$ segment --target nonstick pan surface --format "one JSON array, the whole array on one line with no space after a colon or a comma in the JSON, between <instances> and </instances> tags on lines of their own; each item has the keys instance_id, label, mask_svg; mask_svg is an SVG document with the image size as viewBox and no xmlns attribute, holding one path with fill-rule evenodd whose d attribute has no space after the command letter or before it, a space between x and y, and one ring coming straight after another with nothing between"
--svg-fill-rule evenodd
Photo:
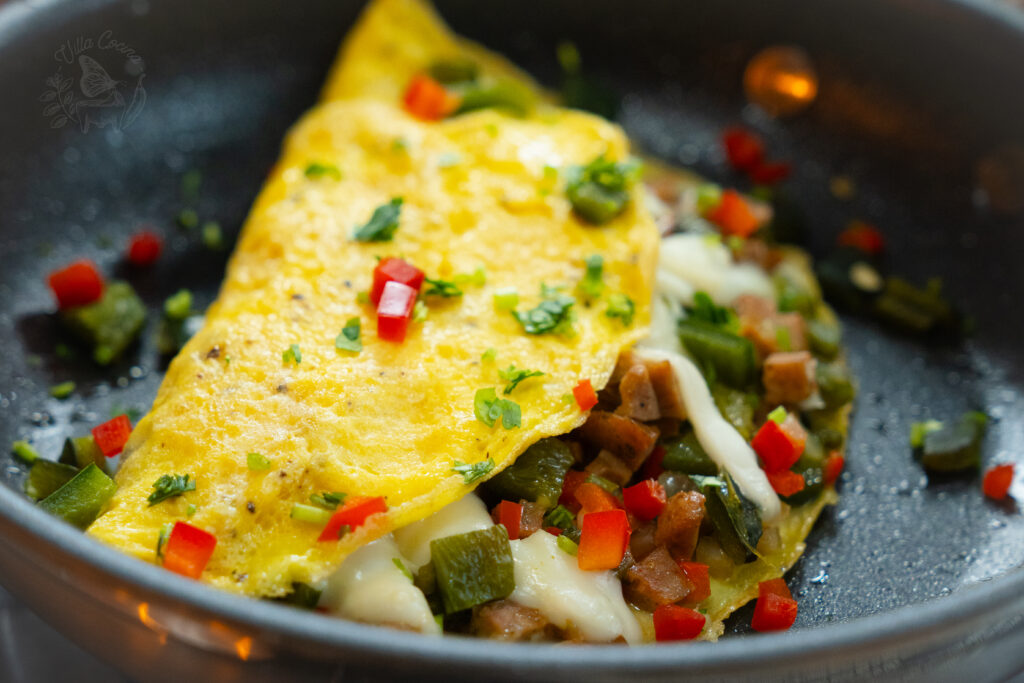
<instances>
[{"instance_id":1,"label":"nonstick pan surface","mask_svg":"<svg viewBox=\"0 0 1024 683\"><path fill-rule=\"evenodd\" d=\"M839 506L827 510L808 539L808 551L788 577L801 612L791 634L725 637L719 644L650 649L509 647L484 642L434 641L233 598L120 556L37 512L19 496L24 468L0 455L0 580L62 630L134 675L163 679L176 672L319 677L323 672L371 669L377 675L550 677L689 674L696 677L910 677L937 669L953 681L964 662L978 664L977 680L999 680L1024 667L1024 519L1015 503L995 504L981 496L979 476L930 480L909 455L909 424L980 409L992 416L984 462L1024 461L1023 232L1021 219L987 209L974 181L978 161L1024 144L1024 21L1011 12L968 3L910 0L860 3L611 1L526 3L455 0L438 5L457 30L505 54L551 85L558 83L553 47L566 37L578 43L587 68L626 94L619 119L642 149L723 182L734 182L717 146L721 127L741 121L763 133L774 155L796 162L789 186L807 217L809 248L823 254L851 217L884 227L894 270L918 281L941 275L953 300L977 320L977 334L962 342L907 338L861 319L845 317L849 361L861 382ZM199 216L219 221L233 240L290 124L314 103L327 67L359 7L349 2L79 0L7 3L0 16L0 288L0 443L27 437L42 453L57 454L64 439L124 409L146 411L164 369L151 341L153 326L124 360L106 370L63 356L44 275L75 257L86 256L132 283L151 307L153 322L163 298L187 286L203 306L214 299L228 255L175 228L183 172L202 169ZM40 99L52 74L79 75L61 56L78 49L104 63L112 78L142 84L147 99L132 122L58 126ZM762 46L793 43L808 49L821 75L820 97L805 114L782 123L746 107L739 81L745 61ZM169 238L170 251L153 270L132 271L119 264L126 238L142 224L153 224ZM828 181L838 174L853 177L858 193L847 202L831 196ZM47 387L71 378L79 388L66 402L48 398ZM747 632L749 607L730 619L728 631ZM126 633L117 649L98 634ZM143 60L125 71L128 48ZM143 602L167 618L141 616Z\"/></svg>"}]
</instances>

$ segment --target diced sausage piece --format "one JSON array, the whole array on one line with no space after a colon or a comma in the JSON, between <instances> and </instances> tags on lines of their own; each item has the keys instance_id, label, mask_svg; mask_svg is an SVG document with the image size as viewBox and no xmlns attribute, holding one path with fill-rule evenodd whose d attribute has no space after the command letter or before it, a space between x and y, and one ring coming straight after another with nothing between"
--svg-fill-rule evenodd
<instances>
[{"instance_id":1,"label":"diced sausage piece","mask_svg":"<svg viewBox=\"0 0 1024 683\"><path fill-rule=\"evenodd\" d=\"M643 422L655 420L661 416L658 400L647 368L642 364L638 364L629 369L623 377L619 385L619 390L622 402L615 413Z\"/></svg>"},{"instance_id":2,"label":"diced sausage piece","mask_svg":"<svg viewBox=\"0 0 1024 683\"><path fill-rule=\"evenodd\" d=\"M655 541L659 546L664 545L675 559L681 561L691 560L699 539L700 528L705 515L705 498L701 493L694 491L682 491L671 497L662 513L658 518Z\"/></svg>"},{"instance_id":3,"label":"diced sausage piece","mask_svg":"<svg viewBox=\"0 0 1024 683\"><path fill-rule=\"evenodd\" d=\"M733 306L737 314L741 321L745 319L752 320L759 320L772 317L777 313L777 307L775 301L769 298L753 294L743 294L734 299Z\"/></svg>"},{"instance_id":4,"label":"diced sausage piece","mask_svg":"<svg viewBox=\"0 0 1024 683\"><path fill-rule=\"evenodd\" d=\"M548 620L538 610L521 605L511 600L503 599L474 608L470 625L470 630L474 635L508 641L518 641L540 639L550 636L554 629Z\"/></svg>"},{"instance_id":5,"label":"diced sausage piece","mask_svg":"<svg viewBox=\"0 0 1024 683\"><path fill-rule=\"evenodd\" d=\"M809 348L807 340L807 328L805 319L800 313L794 312L776 314L775 320L776 328L782 328L786 329L789 343L789 351L804 351ZM778 348L778 334L776 334L776 350L785 350Z\"/></svg>"},{"instance_id":6,"label":"diced sausage piece","mask_svg":"<svg viewBox=\"0 0 1024 683\"><path fill-rule=\"evenodd\" d=\"M657 429L626 417L605 411L592 411L580 431L582 438L595 446L608 449L620 457L633 472L639 468L655 446L659 433Z\"/></svg>"},{"instance_id":7,"label":"diced sausage piece","mask_svg":"<svg viewBox=\"0 0 1024 683\"><path fill-rule=\"evenodd\" d=\"M632 475L634 470L629 467L623 460L613 453L603 448L594 460L585 467L586 472L596 475L622 486L628 482Z\"/></svg>"},{"instance_id":8,"label":"diced sausage piece","mask_svg":"<svg viewBox=\"0 0 1024 683\"><path fill-rule=\"evenodd\" d=\"M760 358L764 359L770 354L781 351L799 351L808 349L806 327L804 317L795 312L778 313L775 302L767 298L749 294L744 294L737 298L734 304L740 323L740 334L753 342ZM779 347L784 338L786 347Z\"/></svg>"},{"instance_id":9,"label":"diced sausage piece","mask_svg":"<svg viewBox=\"0 0 1024 683\"><path fill-rule=\"evenodd\" d=\"M519 538L523 539L528 537L537 531L542 527L545 509L543 505L525 500L519 500L522 507L522 511L519 534Z\"/></svg>"},{"instance_id":10,"label":"diced sausage piece","mask_svg":"<svg viewBox=\"0 0 1024 683\"><path fill-rule=\"evenodd\" d=\"M767 357L763 367L762 378L765 389L765 400L768 405L797 404L811 396L815 390L815 360L808 351L776 352Z\"/></svg>"},{"instance_id":11,"label":"diced sausage piece","mask_svg":"<svg viewBox=\"0 0 1024 683\"><path fill-rule=\"evenodd\" d=\"M608 385L612 385L620 383L622 379L629 370L636 365L642 363L631 349L627 349L620 354L617 360L616 365L609 379Z\"/></svg>"},{"instance_id":12,"label":"diced sausage piece","mask_svg":"<svg viewBox=\"0 0 1024 683\"><path fill-rule=\"evenodd\" d=\"M636 561L641 561L645 558L657 547L654 539L656 526L653 522L639 522L635 525L633 525L630 537L630 551Z\"/></svg>"},{"instance_id":13,"label":"diced sausage piece","mask_svg":"<svg viewBox=\"0 0 1024 683\"><path fill-rule=\"evenodd\" d=\"M668 360L646 363L649 377L659 404L659 409L662 417L673 418L680 420L686 419L687 415L677 379L671 364Z\"/></svg>"},{"instance_id":14,"label":"diced sausage piece","mask_svg":"<svg viewBox=\"0 0 1024 683\"><path fill-rule=\"evenodd\" d=\"M675 603L685 598L694 587L665 548L659 546L647 555L643 561L633 565L626 573L626 579L624 583L624 596L632 603L643 610L652 611L662 605Z\"/></svg>"}]
</instances>

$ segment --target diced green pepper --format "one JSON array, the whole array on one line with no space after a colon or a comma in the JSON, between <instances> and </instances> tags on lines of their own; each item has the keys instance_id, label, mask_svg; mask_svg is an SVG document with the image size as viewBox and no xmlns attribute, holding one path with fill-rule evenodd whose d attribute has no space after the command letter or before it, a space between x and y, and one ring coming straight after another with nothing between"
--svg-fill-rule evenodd
<instances>
[{"instance_id":1,"label":"diced green pepper","mask_svg":"<svg viewBox=\"0 0 1024 683\"><path fill-rule=\"evenodd\" d=\"M77 467L38 458L32 465L25 482L24 489L27 496L34 500L42 500L71 480L78 472Z\"/></svg>"},{"instance_id":2,"label":"diced green pepper","mask_svg":"<svg viewBox=\"0 0 1024 683\"><path fill-rule=\"evenodd\" d=\"M874 302L874 313L888 323L913 332L923 333L935 329L956 330L958 326L958 316L950 304L942 295L940 282L936 279L925 288L920 288L898 277L888 277L885 282L885 290Z\"/></svg>"},{"instance_id":3,"label":"diced green pepper","mask_svg":"<svg viewBox=\"0 0 1024 683\"><path fill-rule=\"evenodd\" d=\"M756 548L763 531L760 513L756 505L744 496L728 473L723 472L721 476L715 477L694 476L693 480L698 484L705 496L705 504L708 517L715 529L716 536L723 549L737 565L756 560Z\"/></svg>"},{"instance_id":4,"label":"diced green pepper","mask_svg":"<svg viewBox=\"0 0 1024 683\"><path fill-rule=\"evenodd\" d=\"M663 468L687 474L706 475L718 475L718 467L700 444L695 433L691 432L681 437L674 437L663 442L662 445L665 449L665 455L662 461Z\"/></svg>"},{"instance_id":5,"label":"diced green pepper","mask_svg":"<svg viewBox=\"0 0 1024 683\"><path fill-rule=\"evenodd\" d=\"M679 323L678 331L682 343L704 369L709 369L717 379L735 388L743 388L751 384L756 376L756 362L753 344L747 339L721 330L700 322L685 320Z\"/></svg>"},{"instance_id":6,"label":"diced green pepper","mask_svg":"<svg viewBox=\"0 0 1024 683\"><path fill-rule=\"evenodd\" d=\"M777 270L772 279L776 295L778 310L784 312L797 312L807 315L813 314L818 302L818 298L814 292L809 291L792 277L787 277L785 273Z\"/></svg>"},{"instance_id":7,"label":"diced green pepper","mask_svg":"<svg viewBox=\"0 0 1024 683\"><path fill-rule=\"evenodd\" d=\"M826 360L832 360L837 356L840 350L841 331L838 323L834 324L820 318L808 320L807 327L807 333L808 341L811 351L819 357Z\"/></svg>"},{"instance_id":8,"label":"diced green pepper","mask_svg":"<svg viewBox=\"0 0 1024 683\"><path fill-rule=\"evenodd\" d=\"M518 82L506 79L485 82L475 82L460 90L462 98L458 109L457 114L488 108L500 108L518 116L524 116L530 112L534 105L534 96L530 90Z\"/></svg>"},{"instance_id":9,"label":"diced green pepper","mask_svg":"<svg viewBox=\"0 0 1024 683\"><path fill-rule=\"evenodd\" d=\"M95 520L103 506L113 495L117 488L115 483L97 467L91 464L76 475L60 488L39 503L41 508L75 526L84 529Z\"/></svg>"},{"instance_id":10,"label":"diced green pepper","mask_svg":"<svg viewBox=\"0 0 1024 683\"><path fill-rule=\"evenodd\" d=\"M845 365L837 363L818 363L816 367L816 380L820 396L828 408L837 408L847 404L853 400L855 392L851 375Z\"/></svg>"},{"instance_id":11,"label":"diced green pepper","mask_svg":"<svg viewBox=\"0 0 1024 683\"><path fill-rule=\"evenodd\" d=\"M754 413L760 402L759 397L755 394L733 389L717 382L712 386L711 391L715 403L723 417L742 435L745 440L750 440L755 432Z\"/></svg>"},{"instance_id":12,"label":"diced green pepper","mask_svg":"<svg viewBox=\"0 0 1024 683\"><path fill-rule=\"evenodd\" d=\"M547 508L553 507L557 502L562 490L565 473L573 463L573 457L568 445L556 438L547 438L539 441L531 446L509 467L497 474L486 483L486 489L502 499L516 501L523 499L537 503Z\"/></svg>"},{"instance_id":13,"label":"diced green pepper","mask_svg":"<svg viewBox=\"0 0 1024 683\"><path fill-rule=\"evenodd\" d=\"M933 423L925 423L921 447L917 450L917 455L924 469L935 472L952 472L977 468L981 462L980 447L985 434L988 419L984 414L970 411L953 424Z\"/></svg>"},{"instance_id":14,"label":"diced green pepper","mask_svg":"<svg viewBox=\"0 0 1024 683\"><path fill-rule=\"evenodd\" d=\"M512 593L515 587L512 555L507 532L503 527L496 525L488 528L433 540L430 544L432 562L436 573L437 587L442 599L446 614L452 614L495 599L505 598Z\"/></svg>"},{"instance_id":15,"label":"diced green pepper","mask_svg":"<svg viewBox=\"0 0 1024 683\"><path fill-rule=\"evenodd\" d=\"M61 314L61 318L71 331L92 347L94 360L101 365L107 365L120 355L137 337L142 328L146 318L146 308L130 285L124 282L112 282L106 289L101 299L94 303L65 310Z\"/></svg>"},{"instance_id":16,"label":"diced green pepper","mask_svg":"<svg viewBox=\"0 0 1024 683\"><path fill-rule=\"evenodd\" d=\"M94 464L106 474L107 470L106 458L97 446L93 437L91 435L82 437L74 437L66 439L59 462L73 466L82 470L90 464Z\"/></svg>"}]
</instances>

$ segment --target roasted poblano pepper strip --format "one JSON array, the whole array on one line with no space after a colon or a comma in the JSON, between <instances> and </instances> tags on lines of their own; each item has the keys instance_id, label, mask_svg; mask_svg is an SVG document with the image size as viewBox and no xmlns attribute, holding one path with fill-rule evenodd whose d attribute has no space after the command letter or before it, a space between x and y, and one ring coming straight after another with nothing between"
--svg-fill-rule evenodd
<instances>
[{"instance_id":1,"label":"roasted poblano pepper strip","mask_svg":"<svg viewBox=\"0 0 1024 683\"><path fill-rule=\"evenodd\" d=\"M94 464L90 464L60 488L44 499L39 504L41 508L75 526L84 529L96 519L102 507L113 495L116 490L116 484Z\"/></svg>"},{"instance_id":2,"label":"roasted poblano pepper strip","mask_svg":"<svg viewBox=\"0 0 1024 683\"><path fill-rule=\"evenodd\" d=\"M716 383L711 387L711 392L716 405L723 417L742 435L745 440L750 440L755 432L754 413L761 399L755 394L734 389L720 383Z\"/></svg>"},{"instance_id":3,"label":"roasted poblano pepper strip","mask_svg":"<svg viewBox=\"0 0 1024 683\"><path fill-rule=\"evenodd\" d=\"M79 472L76 467L39 458L33 463L25 481L24 489L27 496L36 501L44 499L73 478Z\"/></svg>"},{"instance_id":4,"label":"roasted poblano pepper strip","mask_svg":"<svg viewBox=\"0 0 1024 683\"><path fill-rule=\"evenodd\" d=\"M441 596L446 614L452 614L495 599L505 598L512 593L515 587L512 555L507 532L503 527L497 525L484 529L451 536L431 541L431 560L435 569L438 592Z\"/></svg>"},{"instance_id":5,"label":"roasted poblano pepper strip","mask_svg":"<svg viewBox=\"0 0 1024 683\"><path fill-rule=\"evenodd\" d=\"M854 399L855 391L852 378L846 366L839 363L818 363L816 367L816 381L820 395L827 408L837 408L847 404Z\"/></svg>"},{"instance_id":6,"label":"roasted poblano pepper strip","mask_svg":"<svg viewBox=\"0 0 1024 683\"><path fill-rule=\"evenodd\" d=\"M695 433L692 431L684 436L667 439L662 443L665 453L662 462L662 468L669 470L689 474L710 476L718 474L718 468L699 442Z\"/></svg>"},{"instance_id":7,"label":"roasted poblano pepper strip","mask_svg":"<svg viewBox=\"0 0 1024 683\"><path fill-rule=\"evenodd\" d=\"M750 340L697 321L684 320L679 323L678 332L682 343L702 368L713 370L715 378L735 388L743 388L751 384L756 376L756 365L754 347Z\"/></svg>"},{"instance_id":8,"label":"roasted poblano pepper strip","mask_svg":"<svg viewBox=\"0 0 1024 683\"><path fill-rule=\"evenodd\" d=\"M501 499L515 501L526 500L540 504L547 509L555 505L561 493L565 474L573 462L573 456L568 446L557 438L547 438L537 442L527 449L512 465L490 479L486 484L486 489Z\"/></svg>"},{"instance_id":9,"label":"roasted poblano pepper strip","mask_svg":"<svg viewBox=\"0 0 1024 683\"><path fill-rule=\"evenodd\" d=\"M934 423L924 423L921 445L916 451L916 455L925 469L934 472L954 472L979 467L981 458L980 447L985 434L988 418L982 413L970 411L953 424Z\"/></svg>"},{"instance_id":10,"label":"roasted poblano pepper strip","mask_svg":"<svg viewBox=\"0 0 1024 683\"><path fill-rule=\"evenodd\" d=\"M466 57L454 57L437 60L430 65L428 72L433 79L445 85L451 85L471 83L477 80L480 70L478 64L473 60Z\"/></svg>"},{"instance_id":11,"label":"roasted poblano pepper strip","mask_svg":"<svg viewBox=\"0 0 1024 683\"><path fill-rule=\"evenodd\" d=\"M742 564L757 559L756 548L763 531L761 516L757 506L743 495L729 473L723 472L720 476L714 477L693 476L692 478L705 495L705 504L708 517L715 528L716 537L723 549L736 564Z\"/></svg>"},{"instance_id":12,"label":"roasted poblano pepper strip","mask_svg":"<svg viewBox=\"0 0 1024 683\"><path fill-rule=\"evenodd\" d=\"M92 347L94 360L101 365L107 365L122 353L137 337L143 326L146 316L146 308L130 285L124 282L113 282L106 288L101 299L94 303L68 309L61 312L61 319L70 330Z\"/></svg>"},{"instance_id":13,"label":"roasted poblano pepper strip","mask_svg":"<svg viewBox=\"0 0 1024 683\"><path fill-rule=\"evenodd\" d=\"M97 446L93 437L90 435L82 437L74 437L66 439L59 462L81 469L86 467L90 464L94 464L106 474L107 468L106 458Z\"/></svg>"},{"instance_id":14,"label":"roasted poblano pepper strip","mask_svg":"<svg viewBox=\"0 0 1024 683\"><path fill-rule=\"evenodd\" d=\"M526 116L534 106L534 97L528 88L514 81L507 79L473 82L460 89L461 99L457 114L488 108L496 108L503 109L517 116Z\"/></svg>"}]
</instances>

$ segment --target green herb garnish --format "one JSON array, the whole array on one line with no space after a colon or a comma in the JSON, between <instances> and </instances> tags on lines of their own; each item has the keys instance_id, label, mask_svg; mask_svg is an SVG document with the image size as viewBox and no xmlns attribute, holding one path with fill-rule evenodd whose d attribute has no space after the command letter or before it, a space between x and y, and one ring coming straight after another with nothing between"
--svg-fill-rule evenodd
<instances>
[{"instance_id":1,"label":"green herb garnish","mask_svg":"<svg viewBox=\"0 0 1024 683\"><path fill-rule=\"evenodd\" d=\"M472 273L464 273L453 275L453 282L458 286L469 285L482 286L486 284L486 271L482 266L478 266Z\"/></svg>"},{"instance_id":2,"label":"green herb garnish","mask_svg":"<svg viewBox=\"0 0 1024 683\"><path fill-rule=\"evenodd\" d=\"M190 517L194 516L197 510L197 506L194 504L189 504L186 509L186 517Z\"/></svg>"},{"instance_id":3,"label":"green herb garnish","mask_svg":"<svg viewBox=\"0 0 1024 683\"><path fill-rule=\"evenodd\" d=\"M515 309L519 302L519 294L513 289L503 289L496 292L493 297L496 309L500 311L511 311Z\"/></svg>"},{"instance_id":4,"label":"green herb garnish","mask_svg":"<svg viewBox=\"0 0 1024 683\"><path fill-rule=\"evenodd\" d=\"M322 525L327 523L333 515L333 511L318 507L296 503L292 505L290 512L290 517L298 521Z\"/></svg>"},{"instance_id":5,"label":"green herb garnish","mask_svg":"<svg viewBox=\"0 0 1024 683\"><path fill-rule=\"evenodd\" d=\"M632 324L635 313L635 305L632 299L626 295L621 293L618 293L608 296L608 305L605 314L608 318L619 318L626 327Z\"/></svg>"},{"instance_id":6,"label":"green herb garnish","mask_svg":"<svg viewBox=\"0 0 1024 683\"><path fill-rule=\"evenodd\" d=\"M398 228L403 199L399 197L394 197L387 203L376 208L368 222L364 225L357 228L352 238L360 242L378 242L391 241Z\"/></svg>"},{"instance_id":7,"label":"green herb garnish","mask_svg":"<svg viewBox=\"0 0 1024 683\"><path fill-rule=\"evenodd\" d=\"M716 305L707 292L699 291L694 294L692 307L686 307L687 319L701 321L716 327L724 328L727 332L738 332L738 321L736 315L728 308Z\"/></svg>"},{"instance_id":8,"label":"green herb garnish","mask_svg":"<svg viewBox=\"0 0 1024 683\"><path fill-rule=\"evenodd\" d=\"M334 510L347 499L347 494L340 492L323 492L309 496L310 500L313 504L325 509Z\"/></svg>"},{"instance_id":9,"label":"green herb garnish","mask_svg":"<svg viewBox=\"0 0 1024 683\"><path fill-rule=\"evenodd\" d=\"M474 464L468 464L456 459L453 464L452 471L462 475L465 484L472 484L479 480L493 470L495 463L493 459L489 457L487 460L481 461Z\"/></svg>"},{"instance_id":10,"label":"green herb garnish","mask_svg":"<svg viewBox=\"0 0 1024 683\"><path fill-rule=\"evenodd\" d=\"M568 169L568 181L566 192L574 211L583 219L594 224L604 224L616 217L624 211L630 200L630 190L639 174L639 165L632 162L615 162L605 159L603 155L584 166L576 166Z\"/></svg>"},{"instance_id":11,"label":"green herb garnish","mask_svg":"<svg viewBox=\"0 0 1024 683\"><path fill-rule=\"evenodd\" d=\"M196 490L196 480L188 474L181 475L177 474L173 474L169 475L165 474L156 480L152 486L154 492L148 496L147 500L150 506L155 505L168 499L174 497L179 496L187 492Z\"/></svg>"},{"instance_id":12,"label":"green herb garnish","mask_svg":"<svg viewBox=\"0 0 1024 683\"><path fill-rule=\"evenodd\" d=\"M510 394L520 383L528 378L542 376L544 372L516 368L514 363L507 368L498 370L499 377L507 383L503 390L504 395Z\"/></svg>"},{"instance_id":13,"label":"green herb garnish","mask_svg":"<svg viewBox=\"0 0 1024 683\"><path fill-rule=\"evenodd\" d=\"M249 470L254 471L264 471L270 469L272 465L271 461L265 456L259 453L253 452L247 453L247 465Z\"/></svg>"},{"instance_id":14,"label":"green herb garnish","mask_svg":"<svg viewBox=\"0 0 1024 683\"><path fill-rule=\"evenodd\" d=\"M69 397L76 389L76 383L73 381L66 381L51 387L49 391L51 396L57 399L64 399Z\"/></svg>"},{"instance_id":15,"label":"green herb garnish","mask_svg":"<svg viewBox=\"0 0 1024 683\"><path fill-rule=\"evenodd\" d=\"M412 321L417 323L425 321L428 316L429 310L425 302L421 299L417 299L414 305L412 316Z\"/></svg>"},{"instance_id":16,"label":"green herb garnish","mask_svg":"<svg viewBox=\"0 0 1024 683\"><path fill-rule=\"evenodd\" d=\"M440 296L445 298L449 298L462 296L463 292L454 281L449 281L424 277L424 283L430 286L423 292L424 296Z\"/></svg>"},{"instance_id":17,"label":"green herb garnish","mask_svg":"<svg viewBox=\"0 0 1024 683\"><path fill-rule=\"evenodd\" d=\"M787 418L787 410L782 406L778 406L767 415L767 419L771 420L777 424L782 425Z\"/></svg>"},{"instance_id":18,"label":"green herb garnish","mask_svg":"<svg viewBox=\"0 0 1024 683\"><path fill-rule=\"evenodd\" d=\"M360 339L361 329L360 319L357 317L353 317L348 320L335 340L335 347L340 350L355 352L360 352L363 347Z\"/></svg>"},{"instance_id":19,"label":"green herb garnish","mask_svg":"<svg viewBox=\"0 0 1024 683\"><path fill-rule=\"evenodd\" d=\"M291 344L289 348L282 353L282 359L284 363L292 363L299 364L302 360L302 356L300 348L298 344Z\"/></svg>"},{"instance_id":20,"label":"green herb garnish","mask_svg":"<svg viewBox=\"0 0 1024 683\"><path fill-rule=\"evenodd\" d=\"M484 362L492 362L496 359L498 352L496 348L490 347L482 354L481 359Z\"/></svg>"},{"instance_id":21,"label":"green herb garnish","mask_svg":"<svg viewBox=\"0 0 1024 683\"><path fill-rule=\"evenodd\" d=\"M564 294L558 293L551 288L542 285L542 295L547 297L534 308L522 313L516 310L511 310L512 314L521 325L526 333L536 335L548 333L562 334L571 332L572 310L576 300L572 297Z\"/></svg>"},{"instance_id":22,"label":"green herb garnish","mask_svg":"<svg viewBox=\"0 0 1024 683\"><path fill-rule=\"evenodd\" d=\"M159 529L156 547L156 556L159 558L163 558L163 548L167 541L173 528L173 523L166 523Z\"/></svg>"},{"instance_id":23,"label":"green herb garnish","mask_svg":"<svg viewBox=\"0 0 1024 683\"><path fill-rule=\"evenodd\" d=\"M574 526L575 521L575 517L572 512L562 505L559 504L544 515L543 522L546 527L556 527L564 531Z\"/></svg>"},{"instance_id":24,"label":"green herb garnish","mask_svg":"<svg viewBox=\"0 0 1024 683\"><path fill-rule=\"evenodd\" d=\"M521 426L521 409L518 404L507 399L498 398L495 388L486 388L477 390L474 400L474 411L477 419L492 428L500 417L503 428L510 429Z\"/></svg>"},{"instance_id":25,"label":"green herb garnish","mask_svg":"<svg viewBox=\"0 0 1024 683\"><path fill-rule=\"evenodd\" d=\"M586 270L583 278L578 285L578 289L582 294L588 298L595 299L599 297L604 287L603 279L603 272L604 258L599 254L594 254L585 259Z\"/></svg>"},{"instance_id":26,"label":"green herb garnish","mask_svg":"<svg viewBox=\"0 0 1024 683\"><path fill-rule=\"evenodd\" d=\"M187 289L182 289L165 300L163 308L165 316L173 320L180 321L185 320L190 315L192 310L193 298L191 292Z\"/></svg>"},{"instance_id":27,"label":"green herb garnish","mask_svg":"<svg viewBox=\"0 0 1024 683\"><path fill-rule=\"evenodd\" d=\"M562 534L557 537L556 543L559 548L566 553L572 556L576 556L578 552L578 545L566 535Z\"/></svg>"},{"instance_id":28,"label":"green herb garnish","mask_svg":"<svg viewBox=\"0 0 1024 683\"><path fill-rule=\"evenodd\" d=\"M342 174L339 168L333 164L318 162L311 162L306 168L304 172L305 176L310 179L315 180L327 177L336 180L342 180Z\"/></svg>"}]
</instances>

